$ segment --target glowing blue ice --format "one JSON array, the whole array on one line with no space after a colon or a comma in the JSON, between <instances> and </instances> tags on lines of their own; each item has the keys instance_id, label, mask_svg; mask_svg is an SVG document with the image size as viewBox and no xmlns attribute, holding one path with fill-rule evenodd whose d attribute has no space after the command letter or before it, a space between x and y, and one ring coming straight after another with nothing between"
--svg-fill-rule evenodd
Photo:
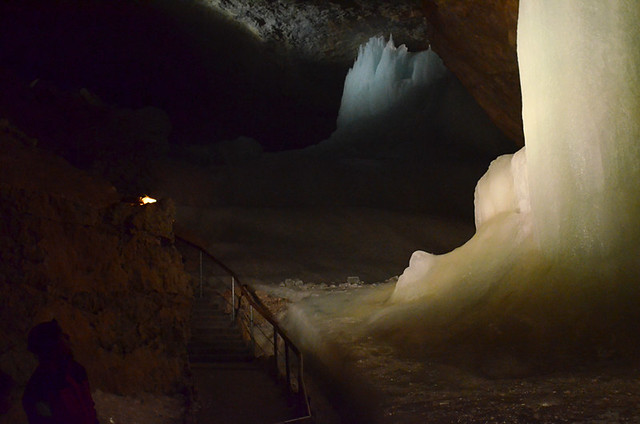
<instances>
[{"instance_id":1,"label":"glowing blue ice","mask_svg":"<svg viewBox=\"0 0 640 424\"><path fill-rule=\"evenodd\" d=\"M376 117L401 107L405 109L415 109L416 101L426 88L444 75L446 69L437 55L430 50L414 53L410 53L405 45L395 47L392 37L387 43L383 37L372 37L366 45L360 46L358 57L353 66L349 71L345 80L343 95L337 123L339 128L355 123L364 118Z\"/></svg>"}]
</instances>

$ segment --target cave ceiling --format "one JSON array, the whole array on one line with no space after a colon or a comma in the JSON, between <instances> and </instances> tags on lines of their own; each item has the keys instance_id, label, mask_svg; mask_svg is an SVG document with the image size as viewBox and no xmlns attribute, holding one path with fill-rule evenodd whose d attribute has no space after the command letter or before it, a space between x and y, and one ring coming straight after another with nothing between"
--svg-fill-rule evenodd
<instances>
[{"instance_id":1,"label":"cave ceiling","mask_svg":"<svg viewBox=\"0 0 640 424\"><path fill-rule=\"evenodd\" d=\"M449 69L454 72L502 131L519 145L523 145L524 139L522 130L520 85L516 49L516 35L518 8L518 0L498 0L490 2L479 0L423 0L423 9L429 24L429 37L432 47L441 57Z\"/></svg>"},{"instance_id":2,"label":"cave ceiling","mask_svg":"<svg viewBox=\"0 0 640 424\"><path fill-rule=\"evenodd\" d=\"M391 34L399 43L403 43L413 50L425 49L428 45L427 24L419 1L410 1L400 2L388 0L379 1L363 0L316 1L277 0L271 1L231 0L201 0L200 4L205 5L242 25L262 41L288 51L304 59L315 61L322 60L350 65L355 57L359 46L373 36L383 35L387 37Z\"/></svg>"}]
</instances>

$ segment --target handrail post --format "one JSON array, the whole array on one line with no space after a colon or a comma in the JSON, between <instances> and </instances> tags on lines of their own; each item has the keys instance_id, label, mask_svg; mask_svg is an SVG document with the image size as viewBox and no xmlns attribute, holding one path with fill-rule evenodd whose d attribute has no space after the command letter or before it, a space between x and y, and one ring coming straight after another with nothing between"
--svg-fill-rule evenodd
<instances>
[{"instance_id":1,"label":"handrail post","mask_svg":"<svg viewBox=\"0 0 640 424\"><path fill-rule=\"evenodd\" d=\"M298 373L297 377L298 393L304 395L303 384L303 359L300 352L297 356L298 360Z\"/></svg>"},{"instance_id":2,"label":"handrail post","mask_svg":"<svg viewBox=\"0 0 640 424\"><path fill-rule=\"evenodd\" d=\"M250 311L250 334L251 348L254 355L255 355L255 345L254 328L253 307L250 303L249 307Z\"/></svg>"},{"instance_id":3,"label":"handrail post","mask_svg":"<svg viewBox=\"0 0 640 424\"><path fill-rule=\"evenodd\" d=\"M235 321L235 302L236 304L235 297L235 278L233 275L231 278L231 301L232 307L231 322Z\"/></svg>"},{"instance_id":4,"label":"handrail post","mask_svg":"<svg viewBox=\"0 0 640 424\"><path fill-rule=\"evenodd\" d=\"M276 327L274 325L274 341L273 339L274 345L274 357L276 378L277 378L279 374L278 359L278 346L277 348L278 340L278 335Z\"/></svg>"},{"instance_id":5,"label":"handrail post","mask_svg":"<svg viewBox=\"0 0 640 424\"><path fill-rule=\"evenodd\" d=\"M291 391L290 382L290 370L289 349L289 345L287 341L285 339L285 365L286 383L287 391Z\"/></svg>"},{"instance_id":6,"label":"handrail post","mask_svg":"<svg viewBox=\"0 0 640 424\"><path fill-rule=\"evenodd\" d=\"M200 285L200 298L204 297L203 296L203 254L202 250L199 250L199 271L200 281L199 279Z\"/></svg>"},{"instance_id":7,"label":"handrail post","mask_svg":"<svg viewBox=\"0 0 640 424\"><path fill-rule=\"evenodd\" d=\"M305 416L286 421L286 423L313 421L304 382L303 362L303 355L285 332L280 328L272 314L252 288L243 284L238 280L240 295L238 299L238 311L240 310L242 298L245 297L250 308L250 332L252 346L255 355L255 325L253 315L253 308L257 311L265 321L273 325L273 342L274 348L273 352L276 378L280 377L278 357L278 337L282 338L285 351L285 371L287 382L287 389L292 392L294 388L291 381L292 366L290 356L292 350L297 358L297 391L305 405ZM198 249L200 258L200 295L203 296L203 254L224 270L231 279L231 291L232 319L234 323L237 316L235 294L236 275L225 265L217 259L204 247L176 234L176 239L184 242L188 245ZM241 317L244 322L246 315L242 314ZM259 325L259 330L266 335ZM266 345L264 351L268 354ZM247 325L242 321L241 325Z\"/></svg>"}]
</instances>

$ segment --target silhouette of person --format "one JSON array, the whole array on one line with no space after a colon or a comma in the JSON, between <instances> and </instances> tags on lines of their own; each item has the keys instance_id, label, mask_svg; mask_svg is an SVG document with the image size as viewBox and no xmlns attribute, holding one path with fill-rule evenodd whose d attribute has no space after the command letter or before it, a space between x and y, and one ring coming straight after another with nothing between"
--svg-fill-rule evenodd
<instances>
[{"instance_id":1,"label":"silhouette of person","mask_svg":"<svg viewBox=\"0 0 640 424\"><path fill-rule=\"evenodd\" d=\"M23 395L22 402L30 424L98 424L97 416L88 381L87 373L83 367L74 360L69 343L69 336L65 334L55 319L37 325L30 330L28 337L28 350L37 356L39 364L28 382Z\"/></svg>"}]
</instances>

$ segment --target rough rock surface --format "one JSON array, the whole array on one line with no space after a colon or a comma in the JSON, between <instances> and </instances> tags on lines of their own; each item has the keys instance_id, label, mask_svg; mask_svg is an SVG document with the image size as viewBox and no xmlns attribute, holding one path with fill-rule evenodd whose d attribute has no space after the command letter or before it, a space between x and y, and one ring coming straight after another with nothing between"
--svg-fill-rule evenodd
<instances>
[{"instance_id":1,"label":"rough rock surface","mask_svg":"<svg viewBox=\"0 0 640 424\"><path fill-rule=\"evenodd\" d=\"M463 83L490 117L507 136L521 145L525 142L522 130L520 86L516 50L516 32L519 0L501 0L489 3L479 0L424 0L423 4L425 13L430 26L429 38L433 48L440 56L446 65Z\"/></svg>"},{"instance_id":2,"label":"rough rock surface","mask_svg":"<svg viewBox=\"0 0 640 424\"><path fill-rule=\"evenodd\" d=\"M400 2L385 0L375 2L363 0L313 1L279 0L271 1L231 0L201 0L201 3L213 8L245 26L263 41L282 47L301 58L314 61L340 62L350 65L356 56L359 45L364 43L372 36L393 34L395 39L413 49L424 49L427 45L427 26L419 7L419 2L415 0Z\"/></svg>"},{"instance_id":3,"label":"rough rock surface","mask_svg":"<svg viewBox=\"0 0 640 424\"><path fill-rule=\"evenodd\" d=\"M135 393L182 394L189 396L191 389L186 347L191 294L191 287L179 254L172 244L174 207L170 200L144 206L121 202L112 186L70 166L66 161L35 147L35 142L4 121L0 121L0 278L2 301L0 312L0 369L15 381L13 409L3 418L18 424L24 420L18 400L21 389L35 368L36 361L26 348L26 336L32 325L55 317L70 336L76 359L86 367L92 388L115 394L130 395Z\"/></svg>"}]
</instances>

